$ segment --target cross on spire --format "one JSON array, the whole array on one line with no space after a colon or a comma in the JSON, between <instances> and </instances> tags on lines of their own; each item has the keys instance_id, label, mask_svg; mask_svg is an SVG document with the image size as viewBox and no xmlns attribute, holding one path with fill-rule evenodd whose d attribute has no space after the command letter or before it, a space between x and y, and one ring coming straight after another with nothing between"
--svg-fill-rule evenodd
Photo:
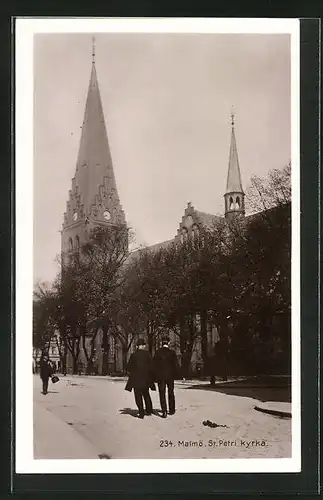
<instances>
[{"instance_id":1,"label":"cross on spire","mask_svg":"<svg viewBox=\"0 0 323 500\"><path fill-rule=\"evenodd\" d=\"M92 36L92 63L95 64L95 38L96 37Z\"/></svg>"},{"instance_id":2,"label":"cross on spire","mask_svg":"<svg viewBox=\"0 0 323 500\"><path fill-rule=\"evenodd\" d=\"M232 105L231 110L231 123L232 127L234 127L235 121L235 116L234 105Z\"/></svg>"}]
</instances>

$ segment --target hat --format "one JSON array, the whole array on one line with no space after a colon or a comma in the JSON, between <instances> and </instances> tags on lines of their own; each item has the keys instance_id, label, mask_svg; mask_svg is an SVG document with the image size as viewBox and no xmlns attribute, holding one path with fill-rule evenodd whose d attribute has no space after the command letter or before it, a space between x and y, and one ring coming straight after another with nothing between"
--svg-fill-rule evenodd
<instances>
[{"instance_id":1,"label":"hat","mask_svg":"<svg viewBox=\"0 0 323 500\"><path fill-rule=\"evenodd\" d=\"M146 345L146 341L144 339L140 338L139 338L137 342L137 347Z\"/></svg>"}]
</instances>

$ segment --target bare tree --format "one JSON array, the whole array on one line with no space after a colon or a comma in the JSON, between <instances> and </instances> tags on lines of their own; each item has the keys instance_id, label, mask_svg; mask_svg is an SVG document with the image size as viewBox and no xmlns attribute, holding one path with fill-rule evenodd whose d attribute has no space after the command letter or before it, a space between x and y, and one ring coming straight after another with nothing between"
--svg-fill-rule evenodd
<instances>
[{"instance_id":1,"label":"bare tree","mask_svg":"<svg viewBox=\"0 0 323 500\"><path fill-rule=\"evenodd\" d=\"M53 285L53 289L55 298L55 319L60 336L61 342L64 347L63 367L63 371L66 372L66 356L68 351L70 352L73 362L72 372L77 374L77 365L80 352L81 344L80 324L84 314L83 303L79 300L78 291L78 276L77 269L71 265L63 268L61 273L57 277Z\"/></svg>"},{"instance_id":2,"label":"bare tree","mask_svg":"<svg viewBox=\"0 0 323 500\"><path fill-rule=\"evenodd\" d=\"M53 337L55 329L55 324L53 320L53 295L51 289L44 283L37 283L33 295L33 344L35 356L37 358L40 352L48 351L50 343Z\"/></svg>"},{"instance_id":3,"label":"bare tree","mask_svg":"<svg viewBox=\"0 0 323 500\"><path fill-rule=\"evenodd\" d=\"M247 190L246 203L250 212L266 212L267 210L278 206L287 204L291 202L291 163L289 163L281 169L273 169L264 177L252 176L250 185Z\"/></svg>"},{"instance_id":4,"label":"bare tree","mask_svg":"<svg viewBox=\"0 0 323 500\"><path fill-rule=\"evenodd\" d=\"M129 254L129 244L132 237L132 233L126 225L113 225L108 228L97 228L93 230L87 243L81 247L80 259L83 266L83 271L79 289L80 294L85 297L88 305L86 316L86 320L82 328L83 348L87 361L88 365L91 369L93 357L95 350L95 342L100 327L103 332L103 352L107 353L107 337L112 325L111 308L118 290L124 281L124 264ZM103 371L107 371L107 361L105 355ZM87 347L86 338L90 338L89 349Z\"/></svg>"}]
</instances>

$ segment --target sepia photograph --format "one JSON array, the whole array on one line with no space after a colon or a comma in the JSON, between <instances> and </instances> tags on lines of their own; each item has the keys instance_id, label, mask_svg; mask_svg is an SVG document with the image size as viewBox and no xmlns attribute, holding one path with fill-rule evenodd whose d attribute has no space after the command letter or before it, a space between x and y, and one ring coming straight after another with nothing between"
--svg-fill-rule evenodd
<instances>
[{"instance_id":1,"label":"sepia photograph","mask_svg":"<svg viewBox=\"0 0 323 500\"><path fill-rule=\"evenodd\" d=\"M119 463L128 463L119 470L150 472L153 462L165 465L167 471L300 471L299 203L297 79L297 21L271 20L240 20L241 31L236 20L214 20L214 28L200 20L189 20L181 26L168 20L131 20L129 29L118 28L118 20L64 20L25 20L29 27L28 44L23 45L23 29L17 30L17 147L17 225L22 228L17 242L26 260L16 269L21 291L17 296L17 459L22 469L42 472L78 470L90 462L92 472L118 472ZM28 194L18 196L20 185ZM19 125L24 106L26 118ZM29 58L18 57L25 50Z\"/></svg>"}]
</instances>

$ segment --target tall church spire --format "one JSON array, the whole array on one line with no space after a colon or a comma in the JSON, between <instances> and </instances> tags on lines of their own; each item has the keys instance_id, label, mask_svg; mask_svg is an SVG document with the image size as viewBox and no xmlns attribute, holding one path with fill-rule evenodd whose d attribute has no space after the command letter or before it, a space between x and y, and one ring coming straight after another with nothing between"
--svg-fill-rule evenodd
<instances>
[{"instance_id":1,"label":"tall church spire","mask_svg":"<svg viewBox=\"0 0 323 500\"><path fill-rule=\"evenodd\" d=\"M83 205L85 213L89 215L91 211L91 207L95 202L95 198L98 193L98 189L99 185L103 184L105 177L109 194L114 193L115 203L119 202L118 197L110 150L105 123L97 76L95 61L95 47L93 43L92 56L92 64L91 73L86 102L85 110L78 155L75 178Z\"/></svg>"},{"instance_id":2,"label":"tall church spire","mask_svg":"<svg viewBox=\"0 0 323 500\"><path fill-rule=\"evenodd\" d=\"M93 224L87 226L125 223L125 217L119 200L106 128L96 69L95 39L92 38L92 61L90 79L87 94L83 123L81 127L81 135L76 165L75 176L72 180L72 188L69 193L69 199L67 203L67 209L64 215L63 232L70 228L85 222Z\"/></svg>"},{"instance_id":3,"label":"tall church spire","mask_svg":"<svg viewBox=\"0 0 323 500\"><path fill-rule=\"evenodd\" d=\"M224 196L225 200L225 215L227 216L232 213L239 214L244 214L245 210L244 203L244 194L242 186L241 176L238 156L235 133L235 114L232 108L231 115L231 138L228 171L227 177L226 192Z\"/></svg>"}]
</instances>

